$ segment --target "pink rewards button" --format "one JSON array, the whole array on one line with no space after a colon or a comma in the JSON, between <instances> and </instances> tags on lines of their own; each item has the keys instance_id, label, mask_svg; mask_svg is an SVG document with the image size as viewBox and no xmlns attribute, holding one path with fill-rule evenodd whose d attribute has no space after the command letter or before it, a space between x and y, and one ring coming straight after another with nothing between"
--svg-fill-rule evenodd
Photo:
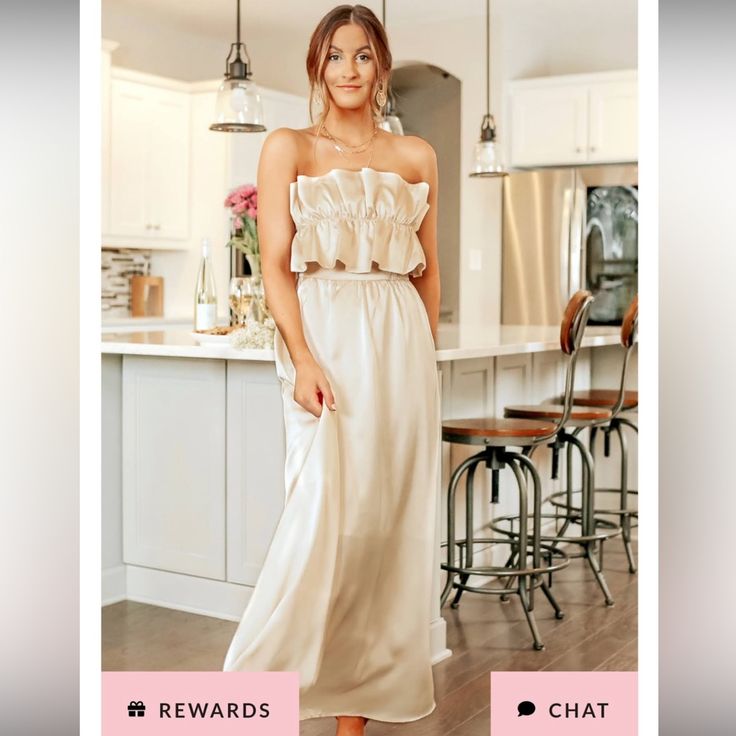
<instances>
[{"instance_id":1,"label":"pink rewards button","mask_svg":"<svg viewBox=\"0 0 736 736\"><path fill-rule=\"evenodd\" d=\"M637 736L637 672L566 672L542 671L538 672L491 672L490 724L492 736Z\"/></svg>"},{"instance_id":2,"label":"pink rewards button","mask_svg":"<svg viewBox=\"0 0 736 736\"><path fill-rule=\"evenodd\" d=\"M232 734L255 736L299 736L299 674L294 672L115 672L102 672L102 736L177 736Z\"/></svg>"}]
</instances>

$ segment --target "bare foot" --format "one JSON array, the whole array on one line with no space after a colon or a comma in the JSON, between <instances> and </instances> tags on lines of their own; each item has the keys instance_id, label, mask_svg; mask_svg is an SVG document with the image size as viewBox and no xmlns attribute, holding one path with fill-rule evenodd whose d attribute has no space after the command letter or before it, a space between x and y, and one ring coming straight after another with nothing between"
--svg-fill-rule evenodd
<instances>
[{"instance_id":1,"label":"bare foot","mask_svg":"<svg viewBox=\"0 0 736 736\"><path fill-rule=\"evenodd\" d=\"M364 731L368 718L361 716L336 716L338 723L336 736L364 736Z\"/></svg>"}]
</instances>

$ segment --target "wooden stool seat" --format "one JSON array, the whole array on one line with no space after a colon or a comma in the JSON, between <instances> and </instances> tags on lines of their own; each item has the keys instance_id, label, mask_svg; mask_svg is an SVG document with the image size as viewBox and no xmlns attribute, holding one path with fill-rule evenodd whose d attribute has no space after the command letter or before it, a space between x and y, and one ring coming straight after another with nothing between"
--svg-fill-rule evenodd
<instances>
[{"instance_id":1,"label":"wooden stool seat","mask_svg":"<svg viewBox=\"0 0 736 736\"><path fill-rule=\"evenodd\" d=\"M442 440L468 444L482 444L498 446L533 444L535 438L549 434L555 430L555 425L549 422L535 420L488 417L447 420L442 422Z\"/></svg>"},{"instance_id":2,"label":"wooden stool seat","mask_svg":"<svg viewBox=\"0 0 736 736\"><path fill-rule=\"evenodd\" d=\"M591 390L573 392L573 403L581 406L592 407L614 407L619 395L619 391L615 389L593 389ZM629 409L638 405L638 391L625 391L622 409Z\"/></svg>"},{"instance_id":3,"label":"wooden stool seat","mask_svg":"<svg viewBox=\"0 0 736 736\"><path fill-rule=\"evenodd\" d=\"M505 407L505 417L528 419L559 419L563 414L565 407L561 404L539 404L535 405L514 405ZM604 420L612 415L609 409L594 407L577 408L573 406L569 418L571 422L582 421L595 421Z\"/></svg>"}]
</instances>

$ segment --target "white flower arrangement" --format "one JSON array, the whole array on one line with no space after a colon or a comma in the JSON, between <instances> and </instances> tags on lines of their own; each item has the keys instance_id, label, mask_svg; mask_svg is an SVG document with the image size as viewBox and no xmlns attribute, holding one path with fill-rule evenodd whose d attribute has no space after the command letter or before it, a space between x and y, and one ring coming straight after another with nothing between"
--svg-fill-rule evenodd
<instances>
[{"instance_id":1,"label":"white flower arrangement","mask_svg":"<svg viewBox=\"0 0 736 736\"><path fill-rule=\"evenodd\" d=\"M258 322L254 320L247 320L244 327L233 331L230 335L230 344L233 348L240 349L272 349L273 345L275 329L275 323L272 317L268 317L262 322Z\"/></svg>"}]
</instances>

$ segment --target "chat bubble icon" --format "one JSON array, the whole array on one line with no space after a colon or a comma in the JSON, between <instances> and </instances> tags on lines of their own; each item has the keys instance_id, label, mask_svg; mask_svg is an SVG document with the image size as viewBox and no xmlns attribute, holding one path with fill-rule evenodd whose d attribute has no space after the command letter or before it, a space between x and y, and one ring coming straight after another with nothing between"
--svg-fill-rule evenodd
<instances>
[{"instance_id":1,"label":"chat bubble icon","mask_svg":"<svg viewBox=\"0 0 736 736\"><path fill-rule=\"evenodd\" d=\"M518 717L524 716L528 716L532 715L536 711L536 707L534 703L530 701L522 701L517 705Z\"/></svg>"}]
</instances>

